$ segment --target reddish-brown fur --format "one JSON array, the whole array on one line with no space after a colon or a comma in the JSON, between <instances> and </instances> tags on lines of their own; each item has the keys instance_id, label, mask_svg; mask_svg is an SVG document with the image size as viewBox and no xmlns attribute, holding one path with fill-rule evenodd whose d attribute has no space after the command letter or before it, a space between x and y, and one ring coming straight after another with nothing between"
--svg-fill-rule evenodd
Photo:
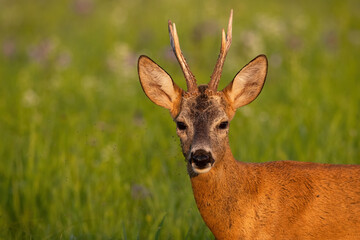
<instances>
[{"instance_id":1,"label":"reddish-brown fur","mask_svg":"<svg viewBox=\"0 0 360 240\"><path fill-rule=\"evenodd\" d=\"M207 173L191 178L191 182L195 199L199 210L205 222L217 239L336 239L360 239L360 166L348 165L335 165L284 161L254 164L255 163L242 163L235 160L232 155L229 147L227 147L226 159L215 165L213 169Z\"/></svg>"},{"instance_id":2,"label":"reddish-brown fur","mask_svg":"<svg viewBox=\"0 0 360 240\"><path fill-rule=\"evenodd\" d=\"M146 95L155 103L169 110L173 119L177 124L177 133L180 138L183 153L187 161L187 169L189 174L196 203L203 219L217 239L245 239L258 240L274 239L278 240L301 239L360 239L360 165L338 165L283 161L263 163L244 163L236 161L231 152L228 141L228 124L234 116L236 109L253 101L259 94L264 84L267 71L267 59L263 54L253 60L238 73L230 84L221 91L216 90L225 56L231 42L231 34L232 14L230 15L228 37L223 34L222 50L215 71L215 77L211 81L211 86L205 85L196 86L195 80L181 52L175 26L168 22L174 51L181 65L188 84L187 92L178 87L163 69L146 56L140 56L138 64L140 81Z\"/></svg>"}]
</instances>

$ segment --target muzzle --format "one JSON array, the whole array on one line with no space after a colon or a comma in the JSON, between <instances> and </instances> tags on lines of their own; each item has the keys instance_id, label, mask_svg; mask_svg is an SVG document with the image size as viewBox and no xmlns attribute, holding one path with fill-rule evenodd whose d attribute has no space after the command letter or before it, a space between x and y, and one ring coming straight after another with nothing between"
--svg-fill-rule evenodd
<instances>
[{"instance_id":1,"label":"muzzle","mask_svg":"<svg viewBox=\"0 0 360 240\"><path fill-rule=\"evenodd\" d=\"M211 153L201 149L199 149L192 153L191 154L190 159L189 161L193 169L196 173L204 173L209 171L213 165L215 161L213 158Z\"/></svg>"}]
</instances>

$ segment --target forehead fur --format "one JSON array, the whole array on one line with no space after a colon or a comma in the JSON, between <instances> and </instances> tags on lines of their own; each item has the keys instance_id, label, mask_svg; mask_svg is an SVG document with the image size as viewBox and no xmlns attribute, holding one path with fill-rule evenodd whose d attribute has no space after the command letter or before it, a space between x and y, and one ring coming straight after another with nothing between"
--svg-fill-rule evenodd
<instances>
[{"instance_id":1,"label":"forehead fur","mask_svg":"<svg viewBox=\"0 0 360 240\"><path fill-rule=\"evenodd\" d=\"M227 104L221 92L214 93L208 90L206 85L201 85L197 88L199 89L199 94L195 95L184 96L181 106L181 110L179 116L195 118L199 116L207 116L207 118L216 119L214 118L220 117L226 113Z\"/></svg>"}]
</instances>

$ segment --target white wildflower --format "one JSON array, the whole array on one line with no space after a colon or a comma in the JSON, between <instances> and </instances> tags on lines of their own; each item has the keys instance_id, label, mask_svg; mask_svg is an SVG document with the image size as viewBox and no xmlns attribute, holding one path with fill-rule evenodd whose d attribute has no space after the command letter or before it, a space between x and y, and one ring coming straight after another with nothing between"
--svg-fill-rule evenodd
<instances>
[{"instance_id":1,"label":"white wildflower","mask_svg":"<svg viewBox=\"0 0 360 240\"><path fill-rule=\"evenodd\" d=\"M26 107L32 107L36 106L39 102L39 98L35 91L31 89L27 89L29 90L26 90L23 96L23 105Z\"/></svg>"}]
</instances>

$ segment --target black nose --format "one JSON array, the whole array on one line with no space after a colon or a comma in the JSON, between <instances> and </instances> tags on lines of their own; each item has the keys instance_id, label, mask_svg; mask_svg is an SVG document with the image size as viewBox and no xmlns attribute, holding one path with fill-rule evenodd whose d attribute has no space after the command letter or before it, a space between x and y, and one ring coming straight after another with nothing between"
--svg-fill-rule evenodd
<instances>
[{"instance_id":1,"label":"black nose","mask_svg":"<svg viewBox=\"0 0 360 240\"><path fill-rule=\"evenodd\" d=\"M197 150L191 154L191 158L190 161L194 163L198 168L202 169L208 167L209 162L212 165L214 163L214 159L212 157L211 153L208 152L204 150Z\"/></svg>"}]
</instances>

